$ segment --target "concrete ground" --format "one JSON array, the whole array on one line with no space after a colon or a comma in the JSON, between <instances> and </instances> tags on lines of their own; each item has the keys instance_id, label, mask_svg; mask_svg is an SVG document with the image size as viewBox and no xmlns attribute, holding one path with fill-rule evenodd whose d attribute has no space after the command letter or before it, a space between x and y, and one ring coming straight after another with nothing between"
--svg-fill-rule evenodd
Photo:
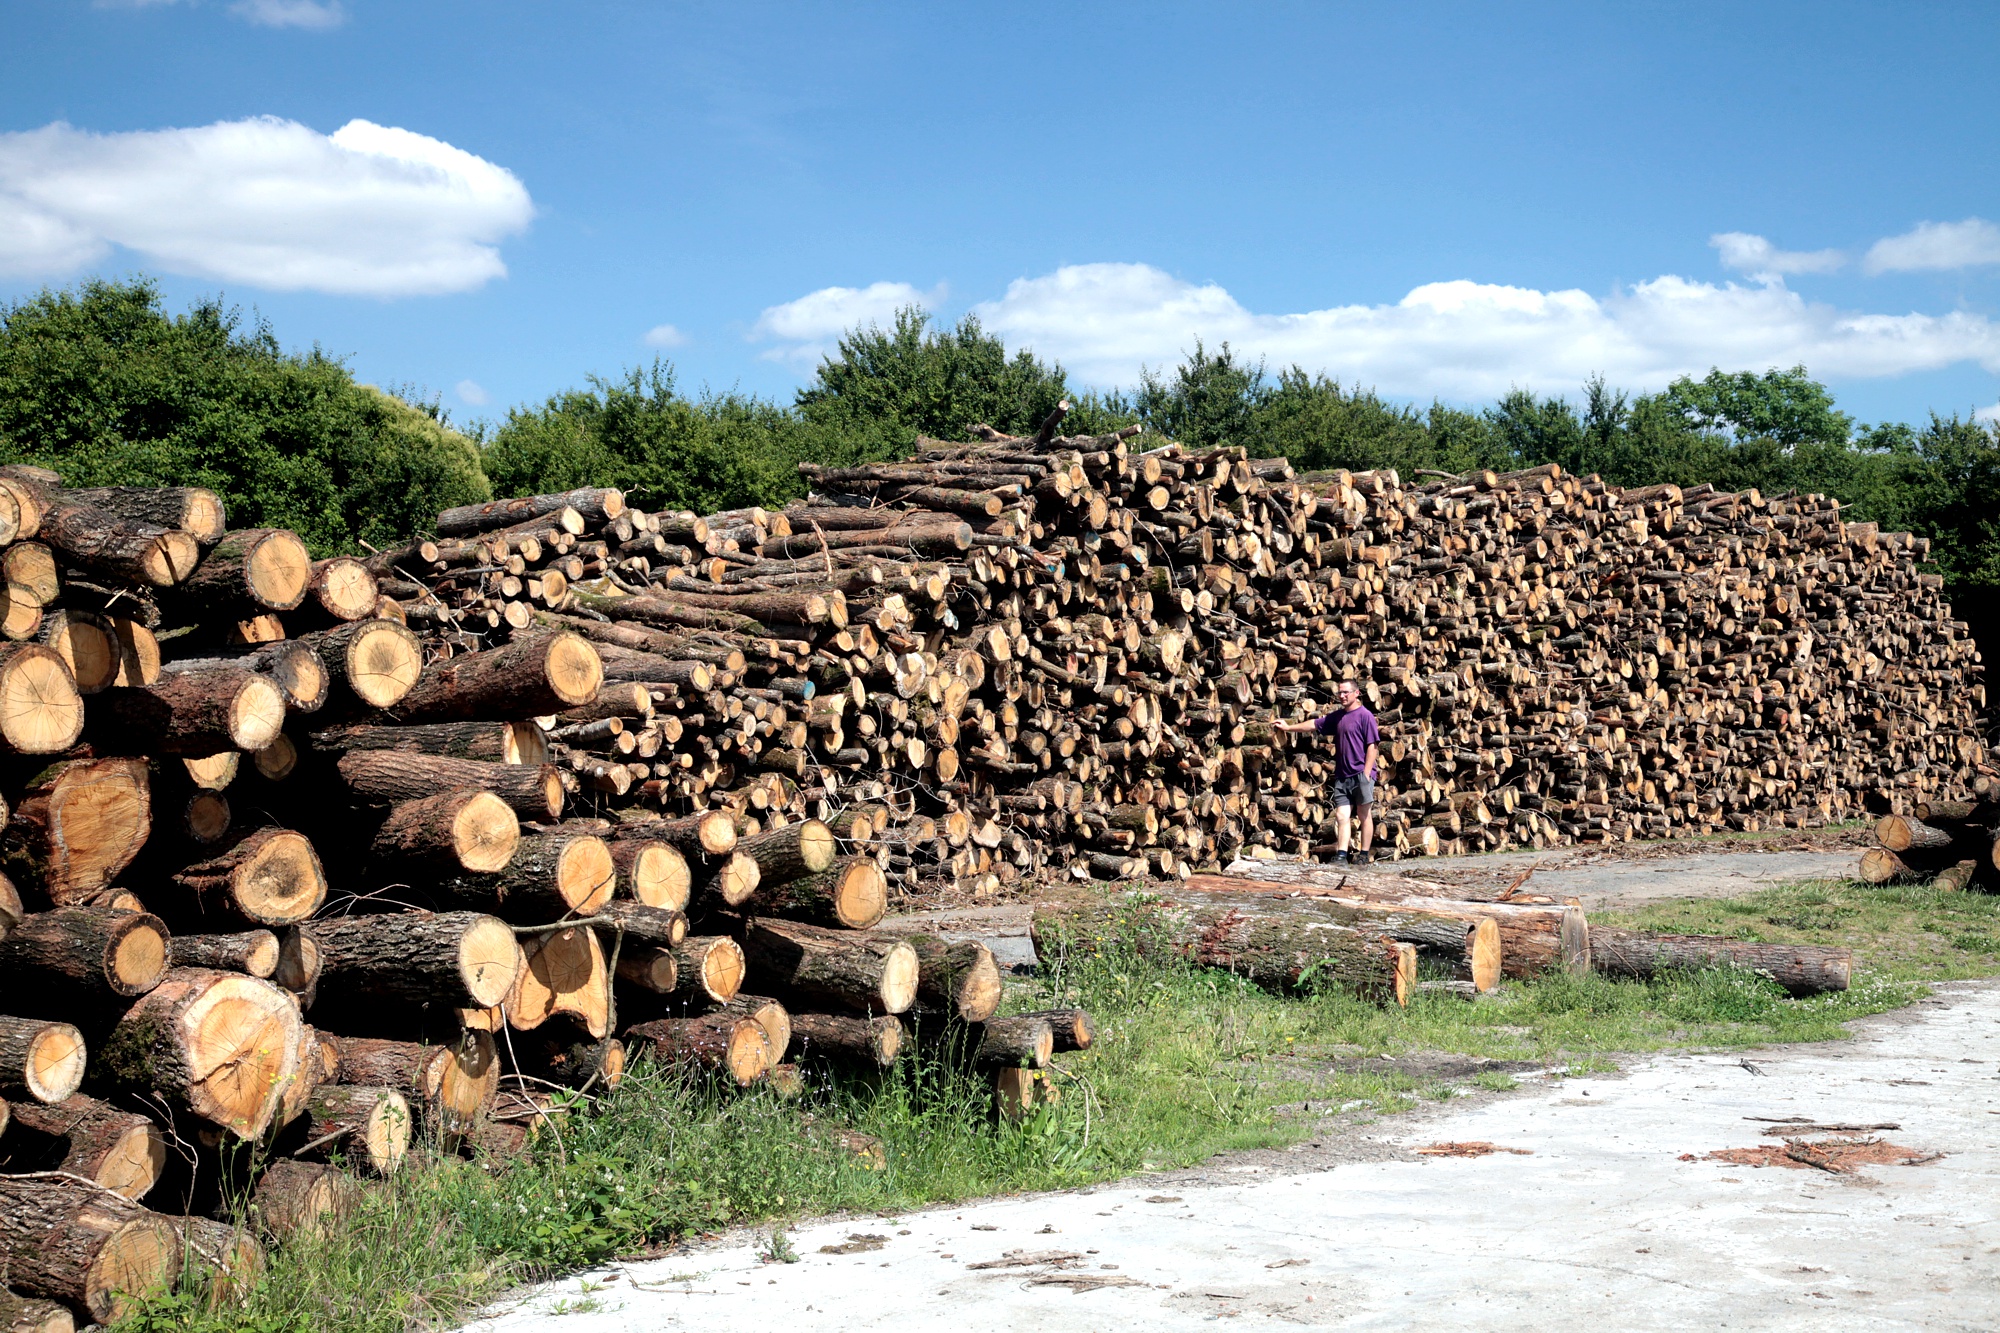
<instances>
[{"instance_id":1,"label":"concrete ground","mask_svg":"<svg viewBox=\"0 0 2000 1333\"><path fill-rule=\"evenodd\" d=\"M1616 851L1566 849L1561 851L1497 853L1473 858L1400 862L1389 868L1422 877L1482 882L1506 881L1532 868L1535 872L1523 889L1560 898L1575 897L1586 910L1630 908L1655 899L1735 897L1772 885L1803 879L1852 879L1860 856L1854 850L1720 849L1641 857L1623 849Z\"/></svg>"},{"instance_id":2,"label":"concrete ground","mask_svg":"<svg viewBox=\"0 0 2000 1333\"><path fill-rule=\"evenodd\" d=\"M871 1329L1054 1330L1195 1329L1221 1319L1346 1328L1547 1329L1978 1330L2000 1329L2000 985L1948 984L1919 1006L1857 1022L1847 1042L1641 1059L1617 1076L1529 1078L1525 1089L1360 1125L1327 1124L1319 1139L1288 1151L1226 1156L1187 1172L1147 1175L1119 1185L886 1216L823 1220L791 1234L799 1263L764 1263L751 1233L549 1284L490 1314L479 1333L601 1333L691 1327L842 1333ZM1707 1160L1709 1152L1783 1144L1763 1131L1782 1121L1897 1127L1847 1135L1881 1139L1928 1161L1859 1167L1851 1173ZM1475 1157L1420 1155L1425 1145L1474 1142L1499 1150Z\"/></svg>"}]
</instances>

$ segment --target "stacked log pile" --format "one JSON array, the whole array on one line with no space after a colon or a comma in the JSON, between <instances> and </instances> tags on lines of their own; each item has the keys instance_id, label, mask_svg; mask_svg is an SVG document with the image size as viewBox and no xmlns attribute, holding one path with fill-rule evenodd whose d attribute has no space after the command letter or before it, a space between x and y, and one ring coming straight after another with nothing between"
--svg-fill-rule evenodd
<instances>
[{"instance_id":1,"label":"stacked log pile","mask_svg":"<svg viewBox=\"0 0 2000 1333\"><path fill-rule=\"evenodd\" d=\"M1940 890L1957 892L1976 887L1990 892L2000 888L2000 801L2000 779L1983 774L1973 780L1973 798L1966 800L1920 800L1910 805L1905 813L1883 815L1872 827L1877 845L1862 853L1856 877L1868 883L1925 883Z\"/></svg>"}]
</instances>

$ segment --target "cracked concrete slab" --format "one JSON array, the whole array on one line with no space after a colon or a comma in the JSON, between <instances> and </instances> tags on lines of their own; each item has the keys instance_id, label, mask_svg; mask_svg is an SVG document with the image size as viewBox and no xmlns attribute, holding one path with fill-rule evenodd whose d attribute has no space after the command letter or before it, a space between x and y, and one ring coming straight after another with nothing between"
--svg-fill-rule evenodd
<instances>
[{"instance_id":1,"label":"cracked concrete slab","mask_svg":"<svg viewBox=\"0 0 2000 1333\"><path fill-rule=\"evenodd\" d=\"M1854 1023L1851 1041L1723 1054L1673 1054L1636 1061L1614 1076L1564 1079L1373 1124L1347 1152L1255 1153L1094 1189L987 1201L890 1217L827 1219L792 1232L798 1264L763 1263L748 1231L658 1260L610 1267L536 1288L474 1326L480 1333L579 1333L728 1326L810 1333L880 1329L1193 1329L1226 1319L1335 1328L1537 1330L1597 1324L1622 1330L1729 1328L1769 1330L1988 1330L2000 1326L2000 985L1962 982L1911 1008ZM1763 1131L1790 1117L1818 1124L1895 1123L1894 1142L1940 1158L1919 1166L1871 1165L1849 1175L1704 1160L1707 1152L1773 1142ZM1419 1155L1425 1145L1473 1142L1503 1150L1472 1157ZM877 1236L881 1246L838 1251Z\"/></svg>"}]
</instances>

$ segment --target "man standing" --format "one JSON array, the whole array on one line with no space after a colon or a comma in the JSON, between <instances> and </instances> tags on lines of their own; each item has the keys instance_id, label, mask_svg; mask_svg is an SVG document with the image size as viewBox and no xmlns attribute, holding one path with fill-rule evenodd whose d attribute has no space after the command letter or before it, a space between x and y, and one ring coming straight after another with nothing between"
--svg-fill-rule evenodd
<instances>
[{"instance_id":1,"label":"man standing","mask_svg":"<svg viewBox=\"0 0 2000 1333\"><path fill-rule=\"evenodd\" d=\"M1361 704L1358 683L1348 679L1338 685L1336 711L1312 720L1280 724L1281 731L1331 733L1335 741L1335 774L1333 788L1336 811L1337 864L1348 864L1351 859L1366 865L1370 860L1373 835L1372 809L1374 784L1379 770L1379 730L1374 715ZM1358 856L1350 855L1351 817L1358 812L1360 822Z\"/></svg>"}]
</instances>

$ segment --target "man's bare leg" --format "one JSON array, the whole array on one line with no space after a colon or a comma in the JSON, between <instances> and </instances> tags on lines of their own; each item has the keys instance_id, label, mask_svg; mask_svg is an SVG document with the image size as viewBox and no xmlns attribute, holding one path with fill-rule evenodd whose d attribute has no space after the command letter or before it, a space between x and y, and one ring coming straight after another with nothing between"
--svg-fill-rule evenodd
<instances>
[{"instance_id":1,"label":"man's bare leg","mask_svg":"<svg viewBox=\"0 0 2000 1333\"><path fill-rule=\"evenodd\" d=\"M1351 808L1348 804L1336 804L1336 848L1339 853L1346 854L1350 848Z\"/></svg>"},{"instance_id":2,"label":"man's bare leg","mask_svg":"<svg viewBox=\"0 0 2000 1333\"><path fill-rule=\"evenodd\" d=\"M1359 850L1365 854L1371 851L1374 831L1372 812L1372 802L1364 802L1359 805Z\"/></svg>"}]
</instances>

